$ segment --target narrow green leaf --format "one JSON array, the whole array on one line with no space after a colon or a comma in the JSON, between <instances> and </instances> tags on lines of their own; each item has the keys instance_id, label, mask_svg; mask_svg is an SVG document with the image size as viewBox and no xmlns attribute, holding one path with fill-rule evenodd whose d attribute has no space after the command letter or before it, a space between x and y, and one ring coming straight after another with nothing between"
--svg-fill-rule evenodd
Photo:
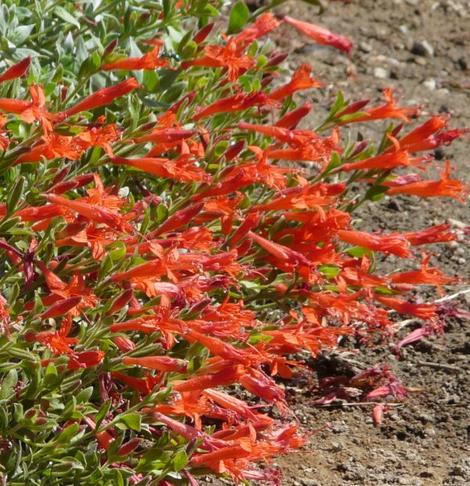
<instances>
[{"instance_id":1,"label":"narrow green leaf","mask_svg":"<svg viewBox=\"0 0 470 486\"><path fill-rule=\"evenodd\" d=\"M64 8L60 6L56 6L54 10L54 14L67 23L73 25L78 28L80 28L80 22L69 12Z\"/></svg>"}]
</instances>

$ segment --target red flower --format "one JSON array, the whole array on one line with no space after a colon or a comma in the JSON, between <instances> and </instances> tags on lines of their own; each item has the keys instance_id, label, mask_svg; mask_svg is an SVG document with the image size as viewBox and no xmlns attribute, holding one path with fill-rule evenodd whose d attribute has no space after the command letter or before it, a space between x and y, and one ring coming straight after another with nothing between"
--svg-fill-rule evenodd
<instances>
[{"instance_id":1,"label":"red flower","mask_svg":"<svg viewBox=\"0 0 470 486\"><path fill-rule=\"evenodd\" d=\"M63 112L62 115L66 118L78 113L91 110L97 108L111 104L115 99L125 95L137 88L139 84L135 78L130 78L114 86L103 88L84 99Z\"/></svg>"},{"instance_id":2,"label":"red flower","mask_svg":"<svg viewBox=\"0 0 470 486\"><path fill-rule=\"evenodd\" d=\"M447 242L452 241L456 239L456 235L450 229L450 225L446 224L440 224L442 225L433 226L420 231L403 233L403 236L414 246L442 242Z\"/></svg>"},{"instance_id":3,"label":"red flower","mask_svg":"<svg viewBox=\"0 0 470 486\"><path fill-rule=\"evenodd\" d=\"M429 319L437 317L437 313L438 307L433 304L416 304L405 301L394 297L383 296L375 294L375 299L386 306L389 307L402 314L406 314L413 315L420 318L425 319Z\"/></svg>"},{"instance_id":4,"label":"red flower","mask_svg":"<svg viewBox=\"0 0 470 486\"><path fill-rule=\"evenodd\" d=\"M157 41L153 41L154 47L151 51L145 54L141 57L127 58L118 60L110 63L106 63L101 66L101 69L105 71L124 70L151 70L168 65L168 60L158 58L163 44L163 42L158 40Z\"/></svg>"},{"instance_id":5,"label":"red flower","mask_svg":"<svg viewBox=\"0 0 470 486\"><path fill-rule=\"evenodd\" d=\"M311 73L312 69L310 65L306 64L302 64L294 73L291 80L286 84L272 91L269 95L272 100L280 101L298 91L313 88L321 87L322 83L311 77Z\"/></svg>"},{"instance_id":6,"label":"red flower","mask_svg":"<svg viewBox=\"0 0 470 486\"><path fill-rule=\"evenodd\" d=\"M393 91L390 87L384 90L384 96L386 103L380 106L366 110L361 110L361 115L353 117L341 122L341 124L356 123L358 122L387 119L399 119L405 122L409 122L411 117L417 114L419 107L401 107L396 105L393 95ZM366 100L358 102L362 104ZM342 115L346 114L348 112L344 111Z\"/></svg>"},{"instance_id":7,"label":"red flower","mask_svg":"<svg viewBox=\"0 0 470 486\"><path fill-rule=\"evenodd\" d=\"M24 75L28 70L31 63L31 57L27 57L9 68L0 75L0 83L18 78Z\"/></svg>"},{"instance_id":8,"label":"red flower","mask_svg":"<svg viewBox=\"0 0 470 486\"><path fill-rule=\"evenodd\" d=\"M409 242L405 236L398 234L382 235L376 234L372 234L365 232L349 230L338 230L337 234L340 239L350 244L360 246L374 251L393 254L405 258L411 255Z\"/></svg>"},{"instance_id":9,"label":"red flower","mask_svg":"<svg viewBox=\"0 0 470 486\"><path fill-rule=\"evenodd\" d=\"M120 157L112 157L111 162L115 164L124 165L128 165L158 177L168 178L183 182L210 182L211 176L202 169L196 165L196 161L192 155L186 154L180 156L176 159L172 159L147 157L132 159L128 159Z\"/></svg>"},{"instance_id":10,"label":"red flower","mask_svg":"<svg viewBox=\"0 0 470 486\"><path fill-rule=\"evenodd\" d=\"M319 44L331 46L350 54L352 49L352 42L346 37L333 33L322 27L295 19L289 16L285 16L282 20L295 28L300 32L314 41Z\"/></svg>"},{"instance_id":11,"label":"red flower","mask_svg":"<svg viewBox=\"0 0 470 486\"><path fill-rule=\"evenodd\" d=\"M70 358L68 364L68 368L71 370L77 370L83 368L87 368L99 365L103 361L105 353L101 351L84 351L84 352L73 354Z\"/></svg>"},{"instance_id":12,"label":"red flower","mask_svg":"<svg viewBox=\"0 0 470 486\"><path fill-rule=\"evenodd\" d=\"M149 356L145 357L123 357L123 364L130 366L134 365L144 367L144 368L156 370L164 372L171 372L186 373L188 364L187 361L166 356Z\"/></svg>"},{"instance_id":13,"label":"red flower","mask_svg":"<svg viewBox=\"0 0 470 486\"><path fill-rule=\"evenodd\" d=\"M412 195L420 197L450 197L465 202L466 196L468 195L469 189L461 181L450 178L450 161L447 161L444 169L441 174L441 179L437 180L432 180L413 182L408 184L404 184L391 187L387 192L388 195L403 194Z\"/></svg>"},{"instance_id":14,"label":"red flower","mask_svg":"<svg viewBox=\"0 0 470 486\"><path fill-rule=\"evenodd\" d=\"M208 106L200 110L193 116L193 120L197 121L203 118L217 114L222 113L241 111L254 107L270 105L272 106L274 102L269 96L262 92L255 92L247 94L243 93L238 93L229 97L220 99Z\"/></svg>"},{"instance_id":15,"label":"red flower","mask_svg":"<svg viewBox=\"0 0 470 486\"><path fill-rule=\"evenodd\" d=\"M365 170L387 170L399 167L404 167L416 165L422 161L422 158L411 158L406 151L401 150L395 152L382 154L366 159L355 162L344 164L338 169L342 171Z\"/></svg>"}]
</instances>

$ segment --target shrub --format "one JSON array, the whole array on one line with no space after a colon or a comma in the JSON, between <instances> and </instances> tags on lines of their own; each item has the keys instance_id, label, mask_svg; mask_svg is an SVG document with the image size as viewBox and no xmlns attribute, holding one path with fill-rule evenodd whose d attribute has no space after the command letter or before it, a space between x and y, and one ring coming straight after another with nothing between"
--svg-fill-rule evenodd
<instances>
[{"instance_id":1,"label":"shrub","mask_svg":"<svg viewBox=\"0 0 470 486\"><path fill-rule=\"evenodd\" d=\"M242 1L233 2L226 26L220 0L104 1L58 2L5 1L0 8L4 71L0 76L1 216L0 379L0 470L7 484L197 484L194 476L213 472L239 480L276 479L272 469L255 465L304 444L277 377L288 379L302 370L306 354L335 347L344 335L365 343L389 336L393 330L391 312L415 316L425 324L403 344L442 327L439 304L409 302L407 295L417 285L447 286L456 280L429 266L428 256L416 270L380 275L378 255L412 259L423 244L449 241L455 237L447 225L389 234L361 232L351 214L363 203L396 194L465 198L466 188L451 177L447 162L439 180L428 180L406 169L431 167L432 159L425 153L460 136L463 130L448 130L446 117L433 117L413 129L404 128L419 110L398 105L387 89L384 103L371 107L367 100L347 102L341 93L316 130L296 128L312 109L311 103L295 105L296 92L322 87L307 64L300 66L286 83L279 79L285 57L269 40L269 33L285 22L313 40L350 52L350 40L291 17L277 18L264 7L252 13ZM370 400L407 393L386 368L354 378ZM345 125L389 120L381 141L347 141Z\"/></svg>"}]
</instances>

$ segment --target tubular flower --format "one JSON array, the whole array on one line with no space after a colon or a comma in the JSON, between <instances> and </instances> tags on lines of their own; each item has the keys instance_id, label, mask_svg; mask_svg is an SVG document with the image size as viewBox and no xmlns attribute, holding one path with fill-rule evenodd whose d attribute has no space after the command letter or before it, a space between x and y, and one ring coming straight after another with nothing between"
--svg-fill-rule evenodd
<instances>
[{"instance_id":1,"label":"tubular flower","mask_svg":"<svg viewBox=\"0 0 470 486\"><path fill-rule=\"evenodd\" d=\"M229 97L220 99L208 106L199 110L193 117L194 122L210 116L221 113L226 113L246 110L253 107L268 106L272 106L276 103L269 96L262 92L254 92L249 94L239 93Z\"/></svg>"},{"instance_id":2,"label":"tubular flower","mask_svg":"<svg viewBox=\"0 0 470 486\"><path fill-rule=\"evenodd\" d=\"M162 158L147 157L134 159L128 159L120 157L112 157L110 162L120 165L127 165L143 171L158 177L168 178L183 182L209 182L212 177L201 168L197 166L193 156L189 155L182 155L174 160Z\"/></svg>"},{"instance_id":3,"label":"tubular flower","mask_svg":"<svg viewBox=\"0 0 470 486\"><path fill-rule=\"evenodd\" d=\"M441 178L437 180L420 181L391 187L387 192L389 195L404 194L422 197L449 197L454 198L464 203L469 190L461 181L449 178L451 169L450 165L450 161L447 161L444 169L441 174Z\"/></svg>"},{"instance_id":4,"label":"tubular flower","mask_svg":"<svg viewBox=\"0 0 470 486\"><path fill-rule=\"evenodd\" d=\"M383 154L356 162L344 164L340 167L340 171L367 170L387 170L396 168L416 165L422 161L422 158L411 158L407 151L400 150L395 152Z\"/></svg>"},{"instance_id":5,"label":"tubular flower","mask_svg":"<svg viewBox=\"0 0 470 486\"><path fill-rule=\"evenodd\" d=\"M114 229L123 231L129 228L122 215L106 208L97 206L78 200L71 200L55 194L45 194L45 196L48 201L71 210L92 221L104 224Z\"/></svg>"},{"instance_id":6,"label":"tubular flower","mask_svg":"<svg viewBox=\"0 0 470 486\"><path fill-rule=\"evenodd\" d=\"M5 71L0 75L0 83L12 80L20 77L24 75L28 70L31 63L31 57L27 57L12 66Z\"/></svg>"},{"instance_id":7,"label":"tubular flower","mask_svg":"<svg viewBox=\"0 0 470 486\"><path fill-rule=\"evenodd\" d=\"M163 42L158 40L153 42L154 48L149 52L140 57L132 57L118 60L108 63L103 64L100 68L104 71L125 70L152 70L158 68L168 66L168 60L159 57Z\"/></svg>"},{"instance_id":8,"label":"tubular flower","mask_svg":"<svg viewBox=\"0 0 470 486\"><path fill-rule=\"evenodd\" d=\"M331 46L350 54L352 50L352 43L348 38L331 32L323 27L295 19L289 16L284 16L283 21L292 26L307 37L319 44L324 45Z\"/></svg>"},{"instance_id":9,"label":"tubular flower","mask_svg":"<svg viewBox=\"0 0 470 486\"><path fill-rule=\"evenodd\" d=\"M394 234L386 235L372 234L360 231L344 230L340 230L336 233L340 239L348 243L370 249L369 250L393 254L405 258L409 257L411 255L410 248L410 244L408 240L404 235Z\"/></svg>"},{"instance_id":10,"label":"tubular flower","mask_svg":"<svg viewBox=\"0 0 470 486\"><path fill-rule=\"evenodd\" d=\"M14 113L19 115L21 119L28 123L32 123L35 121L40 121L46 131L50 131L52 128L51 122L57 120L57 116L49 112L46 108L45 97L43 88L37 85L30 86L31 102L27 101L7 98L0 98L0 109L8 113Z\"/></svg>"},{"instance_id":11,"label":"tubular flower","mask_svg":"<svg viewBox=\"0 0 470 486\"><path fill-rule=\"evenodd\" d=\"M452 241L456 239L456 236L454 232L450 231L450 225L446 224L440 224L442 225L433 226L420 231L414 232L407 232L402 234L409 242L412 246L435 243L446 242Z\"/></svg>"},{"instance_id":12,"label":"tubular flower","mask_svg":"<svg viewBox=\"0 0 470 486\"><path fill-rule=\"evenodd\" d=\"M433 304L415 304L408 302L402 300L394 297L390 297L386 296L376 295L375 298L377 301L390 308L400 313L405 314L412 315L426 320L437 317L437 306Z\"/></svg>"},{"instance_id":13,"label":"tubular flower","mask_svg":"<svg viewBox=\"0 0 470 486\"><path fill-rule=\"evenodd\" d=\"M254 41L264 36L278 27L281 23L270 11L257 17L254 23L244 28L240 33L236 34L233 38L236 44L244 48L248 47Z\"/></svg>"},{"instance_id":14,"label":"tubular flower","mask_svg":"<svg viewBox=\"0 0 470 486\"><path fill-rule=\"evenodd\" d=\"M425 255L422 260L421 267L419 270L393 273L388 277L393 284L400 284L404 283L416 285L434 285L438 287L445 285L456 283L458 279L443 274L438 268L430 267L429 266L430 255Z\"/></svg>"},{"instance_id":15,"label":"tubular flower","mask_svg":"<svg viewBox=\"0 0 470 486\"><path fill-rule=\"evenodd\" d=\"M270 98L277 101L280 101L298 91L313 88L321 87L322 84L311 76L312 69L310 65L306 64L302 64L294 73L291 80L286 84L276 89L269 94Z\"/></svg>"},{"instance_id":16,"label":"tubular flower","mask_svg":"<svg viewBox=\"0 0 470 486\"><path fill-rule=\"evenodd\" d=\"M68 337L72 326L72 320L69 318L65 318L59 330L55 332L45 331L26 336L27 340L40 342L49 348L54 354L72 354L73 350L71 346L75 345L79 342L77 338Z\"/></svg>"},{"instance_id":17,"label":"tubular flower","mask_svg":"<svg viewBox=\"0 0 470 486\"><path fill-rule=\"evenodd\" d=\"M130 366L135 365L150 369L166 372L171 372L186 373L188 364L185 360L182 360L165 356L148 356L146 357L123 357L123 364Z\"/></svg>"},{"instance_id":18,"label":"tubular flower","mask_svg":"<svg viewBox=\"0 0 470 486\"><path fill-rule=\"evenodd\" d=\"M81 112L91 110L111 104L115 99L123 96L129 93L138 87L140 85L135 78L129 78L114 86L103 88L94 93L61 113L62 117L67 118Z\"/></svg>"},{"instance_id":19,"label":"tubular flower","mask_svg":"<svg viewBox=\"0 0 470 486\"><path fill-rule=\"evenodd\" d=\"M415 116L420 109L416 107L403 107L397 106L393 96L393 91L390 87L384 90L385 104L377 107L366 110L361 110L360 115L352 117L345 121L342 121L341 124L345 124L386 119L399 119L406 123L410 122L410 117Z\"/></svg>"},{"instance_id":20,"label":"tubular flower","mask_svg":"<svg viewBox=\"0 0 470 486\"><path fill-rule=\"evenodd\" d=\"M302 119L310 113L313 107L313 105L309 103L306 103L301 106L287 113L276 122L275 126L278 127L290 129L294 129L298 125Z\"/></svg>"},{"instance_id":21,"label":"tubular flower","mask_svg":"<svg viewBox=\"0 0 470 486\"><path fill-rule=\"evenodd\" d=\"M254 67L256 63L255 59L247 55L243 54L243 46L238 45L235 39L229 39L226 45L222 46L218 45L205 46L203 57L190 61L186 62L187 65L215 68L225 68L227 71L229 81L236 81L243 72Z\"/></svg>"}]
</instances>

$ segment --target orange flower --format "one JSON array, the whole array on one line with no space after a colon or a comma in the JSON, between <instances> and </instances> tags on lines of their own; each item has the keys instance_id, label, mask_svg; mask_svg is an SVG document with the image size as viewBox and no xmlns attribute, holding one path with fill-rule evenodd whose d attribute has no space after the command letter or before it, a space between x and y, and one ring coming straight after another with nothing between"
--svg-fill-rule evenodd
<instances>
[{"instance_id":1,"label":"orange flower","mask_svg":"<svg viewBox=\"0 0 470 486\"><path fill-rule=\"evenodd\" d=\"M251 209L257 211L271 211L297 209L310 209L330 205L335 199L335 197L343 192L346 185L341 183L333 184L318 183L309 185L290 188L280 192L279 196L266 203L255 206Z\"/></svg>"},{"instance_id":2,"label":"orange flower","mask_svg":"<svg viewBox=\"0 0 470 486\"><path fill-rule=\"evenodd\" d=\"M53 318L65 315L74 308L81 302L82 298L81 296L75 296L67 298L58 301L54 303L44 312L40 315L41 319Z\"/></svg>"},{"instance_id":3,"label":"orange flower","mask_svg":"<svg viewBox=\"0 0 470 486\"><path fill-rule=\"evenodd\" d=\"M28 70L31 63L31 57L27 57L9 68L0 75L0 83L18 78L24 75Z\"/></svg>"},{"instance_id":4,"label":"orange flower","mask_svg":"<svg viewBox=\"0 0 470 486\"><path fill-rule=\"evenodd\" d=\"M43 88L37 85L33 85L29 87L32 101L21 100L6 98L0 98L0 110L10 113L18 114L25 122L32 123L37 120L41 122L46 130L48 131L52 130L51 121L56 120L57 116L48 112L45 106L45 97Z\"/></svg>"},{"instance_id":5,"label":"orange flower","mask_svg":"<svg viewBox=\"0 0 470 486\"><path fill-rule=\"evenodd\" d=\"M203 118L217 114L222 113L241 111L248 109L252 107L257 107L269 105L273 106L274 102L269 96L262 92L255 92L247 94L243 93L238 93L229 97L220 99L208 106L200 110L193 116L193 120L197 121Z\"/></svg>"},{"instance_id":6,"label":"orange flower","mask_svg":"<svg viewBox=\"0 0 470 486\"><path fill-rule=\"evenodd\" d=\"M158 177L168 178L183 182L210 182L212 177L201 168L197 166L192 155L187 154L179 156L177 159L172 159L148 157L133 159L128 159L120 157L112 157L111 162L115 164L124 165L128 165Z\"/></svg>"},{"instance_id":7,"label":"orange flower","mask_svg":"<svg viewBox=\"0 0 470 486\"><path fill-rule=\"evenodd\" d=\"M101 66L101 69L105 71L124 70L152 70L158 68L163 67L168 65L168 60L159 58L159 56L163 43L162 41L157 40L153 42L154 48L149 52L140 57L132 57L118 60L110 63L106 63Z\"/></svg>"},{"instance_id":8,"label":"orange flower","mask_svg":"<svg viewBox=\"0 0 470 486\"><path fill-rule=\"evenodd\" d=\"M423 158L411 158L407 151L401 150L393 152L377 155L377 156L351 163L344 164L337 169L343 171L366 170L386 170L400 167L404 167L416 165L424 160Z\"/></svg>"},{"instance_id":9,"label":"orange flower","mask_svg":"<svg viewBox=\"0 0 470 486\"><path fill-rule=\"evenodd\" d=\"M298 91L313 88L321 87L323 85L311 76L312 69L310 65L306 64L302 64L294 73L291 80L286 84L276 89L269 94L270 98L277 101L280 101Z\"/></svg>"},{"instance_id":10,"label":"orange flower","mask_svg":"<svg viewBox=\"0 0 470 486\"><path fill-rule=\"evenodd\" d=\"M114 229L125 231L130 229L128 224L120 214L109 209L78 200L71 200L55 194L45 194L46 199L50 202L69 209L94 222L104 224Z\"/></svg>"},{"instance_id":11,"label":"orange flower","mask_svg":"<svg viewBox=\"0 0 470 486\"><path fill-rule=\"evenodd\" d=\"M341 35L335 34L324 28L316 25L295 19L289 16L285 16L282 20L295 28L300 32L314 41L319 44L331 46L350 54L352 49L352 42L347 38Z\"/></svg>"},{"instance_id":12,"label":"orange flower","mask_svg":"<svg viewBox=\"0 0 470 486\"><path fill-rule=\"evenodd\" d=\"M429 266L430 255L425 255L422 260L421 267L419 270L393 273L389 278L392 283L397 284L407 283L408 284L413 284L434 285L439 287L445 285L456 283L459 279L445 275L438 268L430 267Z\"/></svg>"},{"instance_id":13,"label":"orange flower","mask_svg":"<svg viewBox=\"0 0 470 486\"><path fill-rule=\"evenodd\" d=\"M377 234L371 234L366 232L349 230L338 230L337 234L340 239L350 244L360 246L374 251L393 254L405 258L411 255L409 242L405 236L398 234L381 235Z\"/></svg>"},{"instance_id":14,"label":"orange flower","mask_svg":"<svg viewBox=\"0 0 470 486\"><path fill-rule=\"evenodd\" d=\"M355 123L357 122L387 119L398 119L408 123L411 117L417 114L420 108L416 107L401 107L396 105L393 95L393 91L390 87L384 90L385 104L377 107L366 110L361 110L364 114L350 119L346 121L341 122L341 124Z\"/></svg>"},{"instance_id":15,"label":"orange flower","mask_svg":"<svg viewBox=\"0 0 470 486\"><path fill-rule=\"evenodd\" d=\"M188 364L187 361L166 356L148 356L144 357L123 357L123 364L130 366L134 365L144 367L144 368L156 370L164 372L171 372L186 373Z\"/></svg>"},{"instance_id":16,"label":"orange flower","mask_svg":"<svg viewBox=\"0 0 470 486\"><path fill-rule=\"evenodd\" d=\"M84 368L87 368L99 365L104 359L105 353L101 351L84 351L70 356L68 364L68 369L72 370L76 370Z\"/></svg>"},{"instance_id":17,"label":"orange flower","mask_svg":"<svg viewBox=\"0 0 470 486\"><path fill-rule=\"evenodd\" d=\"M447 161L441 175L441 179L435 180L420 181L412 183L394 186L387 190L387 194L391 195L400 194L414 195L420 197L449 197L454 198L464 203L467 195L468 195L469 189L461 181L450 178L450 161Z\"/></svg>"},{"instance_id":18,"label":"orange flower","mask_svg":"<svg viewBox=\"0 0 470 486\"><path fill-rule=\"evenodd\" d=\"M244 48L248 47L252 42L275 29L280 25L280 21L270 12L267 12L256 18L255 22L247 26L239 33L232 37L236 43Z\"/></svg>"},{"instance_id":19,"label":"orange flower","mask_svg":"<svg viewBox=\"0 0 470 486\"><path fill-rule=\"evenodd\" d=\"M141 143L150 142L162 144L161 143L167 144L168 143L179 142L192 136L197 133L196 130L190 130L179 128L167 127L162 128L157 128L147 135L141 136L133 140L137 143Z\"/></svg>"},{"instance_id":20,"label":"orange flower","mask_svg":"<svg viewBox=\"0 0 470 486\"><path fill-rule=\"evenodd\" d=\"M406 238L410 243L410 244L414 246L433 243L443 242L447 242L452 241L456 239L456 235L450 229L450 224L440 224L442 225L433 226L420 231L403 233L402 236Z\"/></svg>"},{"instance_id":21,"label":"orange flower","mask_svg":"<svg viewBox=\"0 0 470 486\"><path fill-rule=\"evenodd\" d=\"M312 103L304 103L304 104L293 110L287 113L275 123L275 126L289 129L293 129L297 126L301 119L309 114L313 107Z\"/></svg>"},{"instance_id":22,"label":"orange flower","mask_svg":"<svg viewBox=\"0 0 470 486\"><path fill-rule=\"evenodd\" d=\"M91 110L97 108L111 104L116 98L123 96L136 89L139 85L138 81L132 77L114 86L103 88L94 93L71 107L60 114L66 118L78 113Z\"/></svg>"},{"instance_id":23,"label":"orange flower","mask_svg":"<svg viewBox=\"0 0 470 486\"><path fill-rule=\"evenodd\" d=\"M230 39L225 46L215 45L206 46L204 50L204 56L194 60L185 62L184 65L207 67L214 68L225 68L227 71L229 80L233 82L237 80L242 73L256 65L256 61L251 57L243 54L243 46L240 46L234 39Z\"/></svg>"},{"instance_id":24,"label":"orange flower","mask_svg":"<svg viewBox=\"0 0 470 486\"><path fill-rule=\"evenodd\" d=\"M150 239L154 238L162 234L171 232L184 226L187 224L200 213L204 206L204 203L196 203L187 207L176 212L172 215L158 228L147 235L147 238Z\"/></svg>"},{"instance_id":25,"label":"orange flower","mask_svg":"<svg viewBox=\"0 0 470 486\"><path fill-rule=\"evenodd\" d=\"M437 306L433 304L415 304L398 299L399 298L377 295L376 293L375 299L386 306L402 314L406 314L413 315L420 318L428 320L432 318L437 317Z\"/></svg>"},{"instance_id":26,"label":"orange flower","mask_svg":"<svg viewBox=\"0 0 470 486\"><path fill-rule=\"evenodd\" d=\"M176 382L173 386L173 390L181 393L182 392L201 390L218 386L226 385L230 385L239 381L240 376L243 375L243 367L239 365L235 366L231 364L220 371L213 374L207 374L193 377L181 382Z\"/></svg>"},{"instance_id":27,"label":"orange flower","mask_svg":"<svg viewBox=\"0 0 470 486\"><path fill-rule=\"evenodd\" d=\"M63 321L59 331L54 332L50 331L45 331L34 334L27 334L25 338L29 341L36 341L41 343L48 347L54 354L72 354L73 352L71 346L79 343L77 338L68 337L71 330L72 322L71 317L66 317Z\"/></svg>"}]
</instances>

